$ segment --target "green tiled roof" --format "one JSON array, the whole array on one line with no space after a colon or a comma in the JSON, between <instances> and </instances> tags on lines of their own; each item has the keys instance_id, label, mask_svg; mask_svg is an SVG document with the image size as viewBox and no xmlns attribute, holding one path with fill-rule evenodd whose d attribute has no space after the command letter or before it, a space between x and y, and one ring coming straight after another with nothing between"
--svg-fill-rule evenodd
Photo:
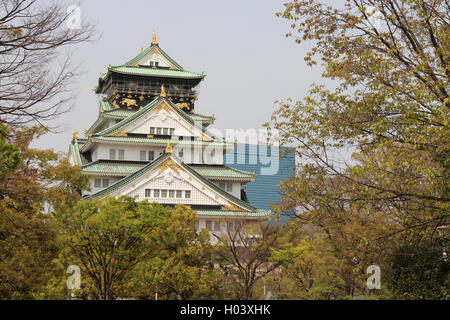
<instances>
[{"instance_id":1,"label":"green tiled roof","mask_svg":"<svg viewBox=\"0 0 450 320\"><path fill-rule=\"evenodd\" d=\"M134 173L120 180L106 188L96 193L89 196L88 198L97 197L104 197L137 178L145 173L147 170L152 168L171 156L170 154L163 154L163 155L151 162L150 162L142 168ZM199 179L207 185L230 201L247 210L256 213L257 209L246 202L242 200L237 198L223 190L207 179L201 175L189 166L179 161L175 159L177 158L172 158L182 166L186 170L190 172Z\"/></svg>"},{"instance_id":2,"label":"green tiled roof","mask_svg":"<svg viewBox=\"0 0 450 320\"><path fill-rule=\"evenodd\" d=\"M213 122L213 116L208 116L197 114L189 114L189 115L194 121L207 122Z\"/></svg>"},{"instance_id":3,"label":"green tiled roof","mask_svg":"<svg viewBox=\"0 0 450 320\"><path fill-rule=\"evenodd\" d=\"M112 142L135 143L142 143L153 144L166 145L167 139L150 138L142 137L125 137L103 136L92 136L91 139L92 141L105 142ZM233 143L221 142L194 141L187 140L183 140L171 139L170 142L173 146L178 144L183 145L197 145L216 146L218 147L227 145L231 145Z\"/></svg>"},{"instance_id":4,"label":"green tiled roof","mask_svg":"<svg viewBox=\"0 0 450 320\"><path fill-rule=\"evenodd\" d=\"M119 162L121 161L113 162L97 161L82 166L84 173L110 174L120 176L127 176L139 170L147 164L145 163ZM253 174L251 173L235 169L225 166L209 166L205 165L200 167L195 166L191 168L201 175L213 179L223 178L224 180L229 179L253 179Z\"/></svg>"},{"instance_id":5,"label":"green tiled roof","mask_svg":"<svg viewBox=\"0 0 450 320\"><path fill-rule=\"evenodd\" d=\"M99 136L107 134L112 132L124 126L140 116L150 109L155 106L161 97L158 97L152 101L143 108L138 111L135 112L128 117L124 119L118 123L95 134L95 136Z\"/></svg>"},{"instance_id":6,"label":"green tiled roof","mask_svg":"<svg viewBox=\"0 0 450 320\"><path fill-rule=\"evenodd\" d=\"M253 173L251 173L239 170L224 166L192 166L190 167L201 175L207 177L213 177L236 178L248 178L250 179L254 177Z\"/></svg>"},{"instance_id":7,"label":"green tiled roof","mask_svg":"<svg viewBox=\"0 0 450 320\"><path fill-rule=\"evenodd\" d=\"M75 165L79 165L80 166L82 165L82 161L80 153L80 148L79 144L83 144L87 141L84 139L80 139L76 138L71 142L70 147L71 152L73 161Z\"/></svg>"},{"instance_id":8,"label":"green tiled roof","mask_svg":"<svg viewBox=\"0 0 450 320\"><path fill-rule=\"evenodd\" d=\"M233 211L213 210L196 210L197 215L204 216L233 216L237 217L241 216L246 217L266 217L271 215L272 214L270 210L265 210L259 209L253 212L237 212Z\"/></svg>"},{"instance_id":9,"label":"green tiled roof","mask_svg":"<svg viewBox=\"0 0 450 320\"><path fill-rule=\"evenodd\" d=\"M204 74L202 73L194 72L186 70L168 55L160 48L158 44L152 44L136 56L125 63L121 65L115 66L110 67L106 73L102 73L98 81L98 85L94 89L95 92L97 92L101 86L102 82L106 80L112 72L124 74L159 77L172 78L202 79L204 79ZM179 70L155 68L147 67L137 67L133 65L150 52L155 48L174 66Z\"/></svg>"},{"instance_id":10,"label":"green tiled roof","mask_svg":"<svg viewBox=\"0 0 450 320\"><path fill-rule=\"evenodd\" d=\"M119 66L117 67L111 67L108 72L114 72L124 74L135 75L152 76L156 77L177 78L181 78L200 79L204 77L202 73L187 71L182 71L166 69L161 69L145 67L137 67Z\"/></svg>"},{"instance_id":11,"label":"green tiled roof","mask_svg":"<svg viewBox=\"0 0 450 320\"><path fill-rule=\"evenodd\" d=\"M98 173L111 174L121 176L126 176L132 174L142 168L146 164L136 163L128 163L124 164L118 163L112 163L96 161L89 164L82 166L83 172L88 173Z\"/></svg>"}]
</instances>

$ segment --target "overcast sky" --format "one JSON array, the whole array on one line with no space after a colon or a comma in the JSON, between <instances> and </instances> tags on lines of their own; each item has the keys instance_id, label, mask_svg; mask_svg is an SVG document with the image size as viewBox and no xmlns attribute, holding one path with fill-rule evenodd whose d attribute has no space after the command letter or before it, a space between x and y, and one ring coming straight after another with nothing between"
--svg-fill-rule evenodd
<instances>
[{"instance_id":1,"label":"overcast sky","mask_svg":"<svg viewBox=\"0 0 450 320\"><path fill-rule=\"evenodd\" d=\"M76 129L80 132L79 137L83 137L83 132L96 120L98 112L98 99L92 90L96 84L100 72L106 72L108 64L119 65L138 54L141 46L148 47L152 38L152 31L155 30L160 47L186 69L207 74L200 87L199 99L196 103L196 112L208 115L214 114L216 118L215 127L224 131L228 128L260 128L276 108L275 100L304 97L313 82L320 82L320 70L307 67L303 59L309 48L307 44L296 45L293 40L284 36L289 30L289 22L274 15L283 8L283 1L275 0L218 1L204 0L177 1L143 0L85 0L79 2L83 18L96 24L101 39L93 43L78 45L73 58L83 65L84 74L73 82L74 91L77 95L74 110L58 119L57 123L63 131L57 134L48 134L37 141L34 145L41 148L52 148L58 151L67 151L72 132Z\"/></svg>"}]
</instances>

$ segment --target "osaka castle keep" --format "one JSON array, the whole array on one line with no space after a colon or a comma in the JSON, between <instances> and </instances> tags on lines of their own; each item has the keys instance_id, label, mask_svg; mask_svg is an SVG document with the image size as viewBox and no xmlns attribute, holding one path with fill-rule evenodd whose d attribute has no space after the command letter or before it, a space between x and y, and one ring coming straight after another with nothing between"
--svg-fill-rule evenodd
<instances>
[{"instance_id":1,"label":"osaka castle keep","mask_svg":"<svg viewBox=\"0 0 450 320\"><path fill-rule=\"evenodd\" d=\"M108 67L106 72L102 73L94 90L99 97L99 110L97 118L85 133L85 138L78 138L75 130L69 149L69 158L72 164L81 166L83 173L89 176L91 190L81 192L85 198L97 198L126 196L135 197L137 201L145 200L168 206L186 204L196 211L196 230L205 228L212 232L225 232L228 226L253 221L263 221L271 215L270 210L257 209L247 202L245 194L240 187L255 180L255 174L224 166L224 153L234 150L234 143L230 143L208 131L208 127L214 122L214 116L201 115L194 110L198 94L198 86L205 77L203 73L192 72L185 69L162 50L153 32L153 40L150 46L144 49L135 57L121 65Z\"/></svg>"}]
</instances>

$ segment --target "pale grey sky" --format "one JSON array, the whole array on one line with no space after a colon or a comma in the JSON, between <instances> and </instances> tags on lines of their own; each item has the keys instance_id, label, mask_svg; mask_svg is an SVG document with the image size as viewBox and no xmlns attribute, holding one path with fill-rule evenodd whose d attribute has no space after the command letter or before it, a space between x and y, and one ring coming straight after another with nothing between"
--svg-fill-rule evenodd
<instances>
[{"instance_id":1,"label":"pale grey sky","mask_svg":"<svg viewBox=\"0 0 450 320\"><path fill-rule=\"evenodd\" d=\"M96 24L102 38L93 43L78 45L73 58L81 64L86 72L72 84L77 95L74 109L69 113L60 117L56 123L65 130L57 134L47 134L33 145L40 148L52 148L58 151L67 151L73 130L77 129L81 138L84 132L96 119L98 112L98 100L92 89L96 84L100 72L106 71L108 64L118 65L138 54L141 46L148 47L155 29L160 47L186 69L199 72L204 71L207 75L200 87L199 99L196 104L196 112L207 115L214 114L216 118L215 127L224 131L228 128L260 128L276 108L275 100L290 98L298 99L304 97L312 82L320 82L320 70L307 67L303 59L310 46L306 44L296 45L293 40L285 37L285 33L289 31L289 24L286 20L276 17L275 13L283 9L283 1L277 0L214 1L208 0L175 1L147 0L82 0L80 4L82 17ZM69 6L77 2L66 1Z\"/></svg>"}]
</instances>

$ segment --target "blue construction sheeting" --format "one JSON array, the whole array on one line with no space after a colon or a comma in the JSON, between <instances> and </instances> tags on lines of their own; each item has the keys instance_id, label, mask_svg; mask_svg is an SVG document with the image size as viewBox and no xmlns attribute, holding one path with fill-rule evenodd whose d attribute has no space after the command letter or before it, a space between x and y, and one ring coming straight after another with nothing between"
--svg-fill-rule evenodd
<instances>
[{"instance_id":1,"label":"blue construction sheeting","mask_svg":"<svg viewBox=\"0 0 450 320\"><path fill-rule=\"evenodd\" d=\"M249 203L259 209L270 209L270 205L277 204L281 198L281 194L278 188L278 184L283 180L291 178L294 174L295 162L295 155L292 148L280 148L276 147L270 148L264 145L238 144L234 151L229 151L224 157L225 165L230 167L249 172L256 172L256 180L243 186L245 188ZM291 218L281 214L279 221L283 223L287 222ZM281 160L279 155L282 155Z\"/></svg>"}]
</instances>

